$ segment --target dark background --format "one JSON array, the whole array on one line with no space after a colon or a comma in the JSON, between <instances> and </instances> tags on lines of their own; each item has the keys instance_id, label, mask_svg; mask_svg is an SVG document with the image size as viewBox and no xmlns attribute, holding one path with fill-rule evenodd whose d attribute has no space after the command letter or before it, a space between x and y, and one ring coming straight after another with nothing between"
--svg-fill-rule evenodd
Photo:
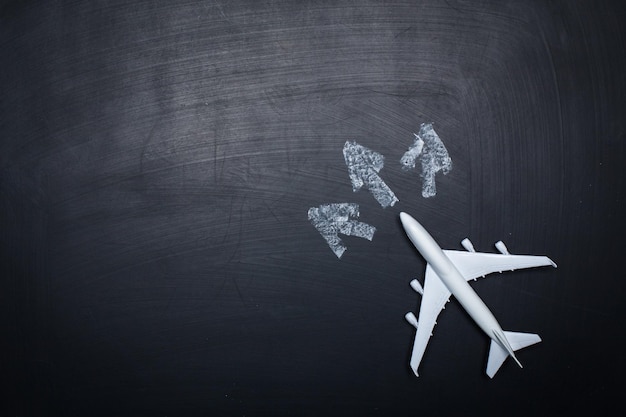
<instances>
[{"instance_id":1,"label":"dark background","mask_svg":"<svg viewBox=\"0 0 626 417\"><path fill-rule=\"evenodd\" d=\"M625 282L624 263L626 68L625 8L622 1L261 1L3 1L0 6L0 344L1 416L384 415L570 415L575 411L601 415L622 410L625 366L624 315ZM405 210L422 222L444 248L460 249L459 240L469 235L478 251L494 251L492 243L502 238L512 252L550 255L560 267L511 272L472 283L506 330L539 332L544 342L519 353L524 369L507 362L492 381L484 375L489 341L454 300L441 315L417 379L407 366L414 333L402 315L418 308L419 298L407 285L412 278L423 280L424 263L405 236L397 218ZM348 251L338 260L306 217L308 208L335 202L358 203L363 221L378 228L372 242L347 236ZM399 160L424 122L433 122L453 161L453 171L437 177L437 196L423 199L418 172L403 172ZM347 139L384 154L387 162L380 174L401 201L383 210L367 190L353 192L341 151Z\"/></svg>"}]
</instances>

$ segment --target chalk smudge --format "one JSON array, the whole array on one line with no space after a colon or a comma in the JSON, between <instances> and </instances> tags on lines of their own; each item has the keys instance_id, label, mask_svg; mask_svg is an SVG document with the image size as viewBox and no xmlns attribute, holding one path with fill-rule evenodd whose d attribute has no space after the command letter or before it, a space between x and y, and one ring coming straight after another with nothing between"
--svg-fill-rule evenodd
<instances>
[{"instance_id":1,"label":"chalk smudge","mask_svg":"<svg viewBox=\"0 0 626 417\"><path fill-rule=\"evenodd\" d=\"M349 236L354 236L366 239L372 241L376 228L368 224L350 218L359 218L359 208L358 204L350 203L335 203L331 204L324 204L318 207L313 207L308 210L308 219L319 232L326 241L333 252L340 259L347 248L338 236L339 233Z\"/></svg>"},{"instance_id":2,"label":"chalk smudge","mask_svg":"<svg viewBox=\"0 0 626 417\"><path fill-rule=\"evenodd\" d=\"M436 195L436 188L435 177L437 172L442 171L445 176L452 168L452 162L445 146L433 128L432 123L421 123L419 134L415 134L415 142L403 156L400 161L404 170L414 169L418 158L421 165L422 196L426 198L431 197Z\"/></svg>"},{"instance_id":3,"label":"chalk smudge","mask_svg":"<svg viewBox=\"0 0 626 417\"><path fill-rule=\"evenodd\" d=\"M344 158L348 169L354 193L364 186L368 189L383 208L393 205L399 201L393 192L380 177L377 173L384 167L384 156L381 154L364 147L353 141L347 141L344 146L343 151Z\"/></svg>"}]
</instances>

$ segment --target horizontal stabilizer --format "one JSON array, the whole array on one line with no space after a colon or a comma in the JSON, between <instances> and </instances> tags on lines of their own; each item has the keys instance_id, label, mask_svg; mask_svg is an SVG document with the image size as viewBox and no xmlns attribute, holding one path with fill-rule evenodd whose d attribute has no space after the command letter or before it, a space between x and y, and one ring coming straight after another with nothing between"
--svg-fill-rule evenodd
<instances>
[{"instance_id":1,"label":"horizontal stabilizer","mask_svg":"<svg viewBox=\"0 0 626 417\"><path fill-rule=\"evenodd\" d=\"M493 378L496 373L499 369L509 354L506 350L499 346L499 344L492 339L489 354L487 367L486 372L489 377Z\"/></svg>"},{"instance_id":2,"label":"horizontal stabilizer","mask_svg":"<svg viewBox=\"0 0 626 417\"><path fill-rule=\"evenodd\" d=\"M503 363L509 355L509 352L498 343L492 339L489 354L488 362L486 372L489 377L493 378ZM505 331L504 334L509 344L513 351L516 351L526 347L537 343L541 341L541 339L537 334L510 332Z\"/></svg>"},{"instance_id":3,"label":"horizontal stabilizer","mask_svg":"<svg viewBox=\"0 0 626 417\"><path fill-rule=\"evenodd\" d=\"M541 338L537 334L525 333L512 332L504 331L506 337L514 351L516 351L531 345L541 342Z\"/></svg>"}]
</instances>

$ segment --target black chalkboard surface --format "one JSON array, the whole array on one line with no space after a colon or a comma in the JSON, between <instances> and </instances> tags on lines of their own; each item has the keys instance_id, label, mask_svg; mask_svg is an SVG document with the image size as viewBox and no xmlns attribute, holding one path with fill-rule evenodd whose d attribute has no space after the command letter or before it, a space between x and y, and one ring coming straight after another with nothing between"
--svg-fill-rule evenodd
<instances>
[{"instance_id":1,"label":"black chalkboard surface","mask_svg":"<svg viewBox=\"0 0 626 417\"><path fill-rule=\"evenodd\" d=\"M625 9L621 1L366 1L362 2L304 1L13 1L0 3L0 272L1 416L119 416L570 415L575 411L607 416L622 408L625 364L624 296L626 56ZM507 362L492 381L484 374L489 341L454 299L440 316L417 377L407 367L415 330L402 318L407 311L418 311L420 297L408 285L413 277L423 282L425 263L404 234L398 215L402 210L416 217L445 249L461 249L460 240L469 236L478 251L496 252L491 243L502 239L513 253L549 255L560 267L514 271L471 283L505 329L538 333L544 342L518 353L524 369ZM429 125L447 153L433 156L430 175L419 158L414 169L401 162ZM340 244L308 217L324 208L346 208ZM362 188L353 187L349 155L365 166ZM328 228L342 221L322 218ZM435 149L425 139L423 153Z\"/></svg>"}]
</instances>

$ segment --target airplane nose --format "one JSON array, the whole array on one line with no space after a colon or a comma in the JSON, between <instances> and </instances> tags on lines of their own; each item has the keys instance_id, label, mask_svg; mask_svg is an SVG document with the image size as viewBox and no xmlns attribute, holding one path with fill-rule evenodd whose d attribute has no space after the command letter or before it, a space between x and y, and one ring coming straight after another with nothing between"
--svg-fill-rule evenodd
<instances>
[{"instance_id":1,"label":"airplane nose","mask_svg":"<svg viewBox=\"0 0 626 417\"><path fill-rule=\"evenodd\" d=\"M413 244L418 250L418 251L422 252L423 238L425 232L416 220L410 215L404 212L400 212L399 216L404 229L407 235Z\"/></svg>"},{"instance_id":2,"label":"airplane nose","mask_svg":"<svg viewBox=\"0 0 626 417\"><path fill-rule=\"evenodd\" d=\"M445 256L438 245L427 231L423 227L420 223L407 213L401 212L400 216L403 227L409 239L417 250L429 263L433 264L435 263L442 268L449 261Z\"/></svg>"},{"instance_id":3,"label":"airplane nose","mask_svg":"<svg viewBox=\"0 0 626 417\"><path fill-rule=\"evenodd\" d=\"M407 233L411 237L419 235L421 236L425 230L421 230L424 228L417 222L417 220L410 215L402 211L399 215L403 227Z\"/></svg>"}]
</instances>

